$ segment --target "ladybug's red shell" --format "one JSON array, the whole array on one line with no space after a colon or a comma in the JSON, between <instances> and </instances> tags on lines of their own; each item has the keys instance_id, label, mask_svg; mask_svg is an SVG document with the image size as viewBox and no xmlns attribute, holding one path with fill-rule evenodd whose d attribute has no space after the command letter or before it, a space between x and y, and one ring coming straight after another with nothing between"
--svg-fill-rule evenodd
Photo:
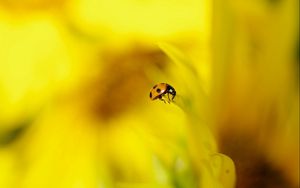
<instances>
[{"instance_id":1,"label":"ladybug's red shell","mask_svg":"<svg viewBox=\"0 0 300 188\"><path fill-rule=\"evenodd\" d=\"M165 93L167 89L167 84L165 83L160 83L152 87L152 89L150 91L150 99L153 100L154 100L165 94Z\"/></svg>"}]
</instances>

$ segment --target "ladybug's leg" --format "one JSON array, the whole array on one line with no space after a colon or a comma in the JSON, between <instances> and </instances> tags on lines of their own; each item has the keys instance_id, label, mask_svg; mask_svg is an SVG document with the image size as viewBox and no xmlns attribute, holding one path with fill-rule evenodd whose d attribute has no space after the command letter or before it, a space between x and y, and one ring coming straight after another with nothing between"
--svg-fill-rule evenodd
<instances>
[{"instance_id":1,"label":"ladybug's leg","mask_svg":"<svg viewBox=\"0 0 300 188\"><path fill-rule=\"evenodd\" d=\"M176 95L172 94L172 102L174 100L175 96Z\"/></svg>"},{"instance_id":2,"label":"ladybug's leg","mask_svg":"<svg viewBox=\"0 0 300 188\"><path fill-rule=\"evenodd\" d=\"M165 103L167 102L161 97L163 96L159 96L158 99L164 102Z\"/></svg>"},{"instance_id":3,"label":"ladybug's leg","mask_svg":"<svg viewBox=\"0 0 300 188\"><path fill-rule=\"evenodd\" d=\"M167 93L168 98L168 102L169 104L171 100L169 94L169 93Z\"/></svg>"},{"instance_id":4,"label":"ladybug's leg","mask_svg":"<svg viewBox=\"0 0 300 188\"><path fill-rule=\"evenodd\" d=\"M160 100L164 102L165 103L167 102L163 99L161 97Z\"/></svg>"}]
</instances>

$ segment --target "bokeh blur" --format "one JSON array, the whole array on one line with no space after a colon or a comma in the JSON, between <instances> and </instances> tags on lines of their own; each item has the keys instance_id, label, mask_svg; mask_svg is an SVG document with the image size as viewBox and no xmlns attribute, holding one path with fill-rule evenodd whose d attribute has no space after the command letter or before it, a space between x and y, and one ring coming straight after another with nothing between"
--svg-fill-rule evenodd
<instances>
[{"instance_id":1,"label":"bokeh blur","mask_svg":"<svg viewBox=\"0 0 300 188\"><path fill-rule=\"evenodd\" d=\"M299 188L299 0L133 0L0 0L0 188L217 188ZM177 95L171 104L149 100L149 92L152 86L161 82L167 82L176 89Z\"/></svg>"}]
</instances>

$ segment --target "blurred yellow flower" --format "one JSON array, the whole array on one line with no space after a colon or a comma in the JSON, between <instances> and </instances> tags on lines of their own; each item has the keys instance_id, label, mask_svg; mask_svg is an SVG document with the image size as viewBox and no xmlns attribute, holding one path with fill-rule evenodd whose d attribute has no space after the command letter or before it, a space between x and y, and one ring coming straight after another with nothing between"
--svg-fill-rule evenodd
<instances>
[{"instance_id":1,"label":"blurred yellow flower","mask_svg":"<svg viewBox=\"0 0 300 188\"><path fill-rule=\"evenodd\" d=\"M66 0L62 1L34 0L16 1L0 0L0 184L1 188L63 187L86 188L98 187L103 188L184 188L203 187L207 188L260 187L299 187L299 104L299 90L296 69L299 65L299 57L294 57L295 40L299 41L297 0L277 1L242 1L198 0L178 1L168 0L126 1ZM168 105L161 102L149 100L149 90L155 83L166 82L174 86L177 92L174 103Z\"/></svg>"},{"instance_id":2,"label":"blurred yellow flower","mask_svg":"<svg viewBox=\"0 0 300 188\"><path fill-rule=\"evenodd\" d=\"M215 19L213 31L213 45L217 47L213 51L213 69L211 74L216 76L212 91L216 110L214 114L220 141L220 150L230 156L235 162L237 170L237 186L245 188L252 187L299 187L299 70L299 1L294 0L280 1L219 1L215 2Z\"/></svg>"}]
</instances>

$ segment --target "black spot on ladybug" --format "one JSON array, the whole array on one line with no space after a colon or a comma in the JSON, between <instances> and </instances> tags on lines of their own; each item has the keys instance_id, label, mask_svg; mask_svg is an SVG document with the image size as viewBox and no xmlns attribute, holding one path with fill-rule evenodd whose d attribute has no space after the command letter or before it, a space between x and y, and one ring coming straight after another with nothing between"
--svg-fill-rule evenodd
<instances>
[{"instance_id":1,"label":"black spot on ladybug","mask_svg":"<svg viewBox=\"0 0 300 188\"><path fill-rule=\"evenodd\" d=\"M150 91L150 98L152 98L152 93Z\"/></svg>"},{"instance_id":2,"label":"black spot on ladybug","mask_svg":"<svg viewBox=\"0 0 300 188\"><path fill-rule=\"evenodd\" d=\"M161 92L161 89L157 88L159 89L156 89L156 92L159 93Z\"/></svg>"},{"instance_id":3,"label":"black spot on ladybug","mask_svg":"<svg viewBox=\"0 0 300 188\"><path fill-rule=\"evenodd\" d=\"M158 86L156 85L152 87L154 88L152 89L154 89Z\"/></svg>"}]
</instances>

